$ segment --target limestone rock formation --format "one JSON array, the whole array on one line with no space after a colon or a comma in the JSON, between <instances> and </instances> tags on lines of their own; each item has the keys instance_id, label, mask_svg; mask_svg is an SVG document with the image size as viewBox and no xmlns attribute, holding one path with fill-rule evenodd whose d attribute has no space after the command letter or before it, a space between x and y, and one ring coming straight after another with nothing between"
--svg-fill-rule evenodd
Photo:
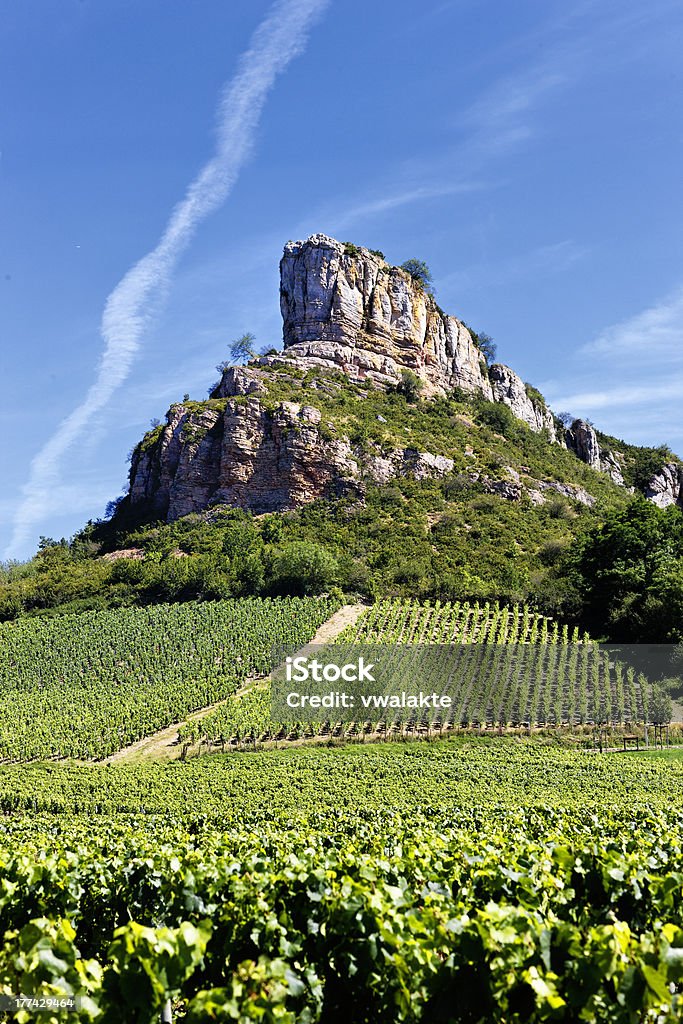
<instances>
[{"instance_id":1,"label":"limestone rock formation","mask_svg":"<svg viewBox=\"0 0 683 1024\"><path fill-rule=\"evenodd\" d=\"M664 465L659 472L653 475L645 490L645 496L661 509L675 504L683 507L683 465L672 462Z\"/></svg>"},{"instance_id":2,"label":"limestone rock formation","mask_svg":"<svg viewBox=\"0 0 683 1024\"><path fill-rule=\"evenodd\" d=\"M224 371L220 380L211 392L211 398L222 398L265 393L267 389L263 380L263 376L253 369L242 366L231 366Z\"/></svg>"},{"instance_id":3,"label":"limestone rock formation","mask_svg":"<svg viewBox=\"0 0 683 1024\"><path fill-rule=\"evenodd\" d=\"M491 384L493 400L507 405L516 417L527 423L534 431L539 432L546 428L552 440L556 437L554 418L551 412L544 403L534 400L529 394L526 386L519 376L507 366L500 364L495 364L490 367L489 376Z\"/></svg>"},{"instance_id":4,"label":"limestone rock formation","mask_svg":"<svg viewBox=\"0 0 683 1024\"><path fill-rule=\"evenodd\" d=\"M579 486L552 481L538 481L536 489L542 493L552 491L562 496L578 502L589 507L594 505L596 501L595 497Z\"/></svg>"},{"instance_id":5,"label":"limestone rock formation","mask_svg":"<svg viewBox=\"0 0 683 1024\"><path fill-rule=\"evenodd\" d=\"M620 461L613 453L602 451L591 424L578 419L567 432L558 437L554 417L539 394L525 384L509 367L497 364L489 368L467 325L442 311L431 294L406 271L389 265L379 254L317 234L304 241L287 243L280 266L284 351L225 369L208 402L177 404L169 410L166 425L147 435L132 455L128 506L146 515L171 520L221 502L261 512L292 509L317 498L349 493L361 495L365 481L387 482L402 475L419 479L444 477L455 469L454 459L397 445L393 451L354 444L325 422L316 406L315 393L333 394L342 387L333 370L363 384L365 389L395 387L408 369L422 381L423 397L435 397L459 388L505 405L535 432L547 431L549 440L566 446L588 465L623 483ZM529 488L513 475L511 480L482 480L485 489L515 502L528 494L535 503L543 503L545 490L553 488L586 505L594 499L584 490L550 482ZM301 379L287 370L320 370L308 384L310 404L272 400L268 385L276 377L281 383ZM672 465L651 482L652 499L661 505L681 500L680 470ZM473 458L473 448L465 446L464 458Z\"/></svg>"},{"instance_id":6,"label":"limestone rock formation","mask_svg":"<svg viewBox=\"0 0 683 1024\"><path fill-rule=\"evenodd\" d=\"M565 439L568 448L574 451L578 458L594 469L600 470L600 448L596 433L592 425L578 418L567 431Z\"/></svg>"},{"instance_id":7,"label":"limestone rock formation","mask_svg":"<svg viewBox=\"0 0 683 1024\"><path fill-rule=\"evenodd\" d=\"M574 451L578 458L594 469L608 474L615 483L623 486L624 480L621 465L616 455L612 451L601 450L596 432L592 425L581 419L576 419L565 434L565 442L568 449Z\"/></svg>"},{"instance_id":8,"label":"limestone rock formation","mask_svg":"<svg viewBox=\"0 0 683 1024\"><path fill-rule=\"evenodd\" d=\"M421 479L444 476L453 469L453 460L412 449L400 449L385 456L369 456L351 445L348 439L330 437L321 424L321 411L311 406L282 401L274 410L265 409L253 393L228 400L224 412L216 409L192 410L181 404L173 406L158 439L148 446L142 445L134 452L131 468L130 505L167 521L222 503L249 509L257 513L294 509L317 498L329 498L344 494L361 495L365 481L387 482L398 475ZM241 387L250 383L248 373L233 381L232 387Z\"/></svg>"},{"instance_id":9,"label":"limestone rock formation","mask_svg":"<svg viewBox=\"0 0 683 1024\"><path fill-rule=\"evenodd\" d=\"M458 387L492 397L483 358L465 324L440 310L434 298L403 269L390 266L384 259L366 249L346 246L323 234L315 234L305 241L287 243L280 267L284 355L304 368L334 365L356 380L367 380L381 386L397 384L402 370L411 370L423 381L425 397ZM273 357L265 357L264 362L273 361Z\"/></svg>"}]
</instances>

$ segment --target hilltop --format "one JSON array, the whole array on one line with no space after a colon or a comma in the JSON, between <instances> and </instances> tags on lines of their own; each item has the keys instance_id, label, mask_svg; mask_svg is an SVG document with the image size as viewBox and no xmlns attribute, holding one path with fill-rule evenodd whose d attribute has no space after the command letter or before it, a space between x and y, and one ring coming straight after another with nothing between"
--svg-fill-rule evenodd
<instances>
[{"instance_id":1,"label":"hilltop","mask_svg":"<svg viewBox=\"0 0 683 1024\"><path fill-rule=\"evenodd\" d=\"M457 471L512 501L528 495L533 503L542 506L551 490L590 506L603 487L560 456L558 477L543 472L539 478L511 451L505 470L485 465L492 446L486 441L478 454L475 423L467 423L467 411L474 407L488 425L502 435L514 433L518 420L550 446L555 446L619 485L634 486L638 465L637 451L616 441L608 446L588 421L577 419L565 425L550 411L542 395L507 366L488 362L477 334L458 319L443 312L419 276L388 264L381 254L318 234L286 246L279 270L284 350L252 359L247 367L226 366L207 401L174 403L164 423L149 433L133 452L129 495L124 505L130 521L161 518L170 521L221 503L258 513L290 510L316 499L363 493L369 483L387 484L393 478L443 478ZM403 410L388 407L382 396L398 393L422 402L454 400L464 407L460 425L473 431L469 440L455 422L434 423L426 434L407 421ZM680 467L654 458L645 485L661 505L682 502ZM423 415L433 420L433 409Z\"/></svg>"},{"instance_id":2,"label":"hilltop","mask_svg":"<svg viewBox=\"0 0 683 1024\"><path fill-rule=\"evenodd\" d=\"M537 389L491 357L490 340L440 308L416 260L392 267L380 253L318 234L286 245L279 269L284 348L245 352L246 365L223 363L206 399L177 401L132 451L128 494L113 504L108 520L90 523L69 542L45 540L37 557L26 566L8 570L0 584L0 615L46 614L123 604L267 594L345 593L361 600L385 596L523 602L607 634L670 637L676 628L679 589L669 578L683 566L683 541L680 537L683 473L680 461L665 447L639 448L607 436L584 419L555 415ZM608 575L613 565L625 567L614 579Z\"/></svg>"}]
</instances>

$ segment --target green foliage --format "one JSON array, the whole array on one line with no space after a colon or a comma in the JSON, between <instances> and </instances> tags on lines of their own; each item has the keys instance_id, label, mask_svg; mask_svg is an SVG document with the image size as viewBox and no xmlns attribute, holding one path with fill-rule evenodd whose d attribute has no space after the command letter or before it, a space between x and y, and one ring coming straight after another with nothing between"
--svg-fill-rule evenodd
<instances>
[{"instance_id":1,"label":"green foliage","mask_svg":"<svg viewBox=\"0 0 683 1024\"><path fill-rule=\"evenodd\" d=\"M397 391L405 397L408 402L413 403L419 399L423 386L423 381L412 371L404 367L400 373L401 378L400 382L397 386Z\"/></svg>"},{"instance_id":2,"label":"green foliage","mask_svg":"<svg viewBox=\"0 0 683 1024\"><path fill-rule=\"evenodd\" d=\"M292 594L320 594L339 582L339 565L334 556L322 546L309 541L287 543L275 550L272 557L272 567L271 572L272 588L275 593Z\"/></svg>"},{"instance_id":3,"label":"green foliage","mask_svg":"<svg viewBox=\"0 0 683 1024\"><path fill-rule=\"evenodd\" d=\"M409 274L413 281L417 283L425 292L432 293L433 280L431 272L425 261L415 258L411 258L402 263L400 268Z\"/></svg>"},{"instance_id":4,"label":"green foliage","mask_svg":"<svg viewBox=\"0 0 683 1024\"><path fill-rule=\"evenodd\" d=\"M249 675L263 675L271 666L273 644L301 646L337 607L334 599L257 600L194 603L65 615L52 619L27 619L0 627L0 757L24 760L60 756L99 758L234 692ZM117 569L129 573L142 570L140 562L117 563ZM182 571L184 559L175 562Z\"/></svg>"},{"instance_id":5,"label":"green foliage","mask_svg":"<svg viewBox=\"0 0 683 1024\"><path fill-rule=\"evenodd\" d=\"M650 713L651 721L655 724L668 724L672 721L673 712L672 701L670 696L662 686L655 686L652 693L650 705L651 708Z\"/></svg>"},{"instance_id":6,"label":"green foliage","mask_svg":"<svg viewBox=\"0 0 683 1024\"><path fill-rule=\"evenodd\" d=\"M230 346L230 355L233 360L242 362L255 357L256 351L254 345L255 337L252 333L248 332L239 338L233 341Z\"/></svg>"},{"instance_id":7,"label":"green foliage","mask_svg":"<svg viewBox=\"0 0 683 1024\"><path fill-rule=\"evenodd\" d=\"M663 511L640 497L622 509L606 513L604 521L590 528L580 545L568 555L567 571L575 574L582 604L581 616L595 635L608 635L617 640L640 642L675 642L683 639L683 515L675 506Z\"/></svg>"},{"instance_id":8,"label":"green foliage","mask_svg":"<svg viewBox=\"0 0 683 1024\"><path fill-rule=\"evenodd\" d=\"M530 384L526 382L524 386L527 396L538 409L546 409L546 404L545 399L541 392Z\"/></svg>"},{"instance_id":9,"label":"green foliage","mask_svg":"<svg viewBox=\"0 0 683 1024\"><path fill-rule=\"evenodd\" d=\"M362 249L353 243L349 242L344 243L344 249L345 255L353 257L360 256L362 253ZM370 249L368 252L382 260L386 259L382 251L375 249Z\"/></svg>"},{"instance_id":10,"label":"green foliage","mask_svg":"<svg viewBox=\"0 0 683 1024\"><path fill-rule=\"evenodd\" d=\"M181 1019L327 1023L460 1024L591 1020L605 1024L680 1020L682 928L681 764L645 758L616 758L522 744L469 742L290 751L205 759L186 764L107 768L64 766L5 766L0 771L0 806L13 811L0 841L5 929L0 955L0 971L9 990L37 996L63 992L83 998L73 1020L154 1024L166 998L176 999ZM131 814L113 817L115 807Z\"/></svg>"},{"instance_id":11,"label":"green foliage","mask_svg":"<svg viewBox=\"0 0 683 1024\"><path fill-rule=\"evenodd\" d=\"M477 414L479 421L507 439L515 440L523 429L520 422L514 415L507 405L491 402L481 399L478 405Z\"/></svg>"},{"instance_id":12,"label":"green foliage","mask_svg":"<svg viewBox=\"0 0 683 1024\"><path fill-rule=\"evenodd\" d=\"M497 347L490 335L481 332L472 335L480 351L489 365L495 362L497 351Z\"/></svg>"},{"instance_id":13,"label":"green foliage","mask_svg":"<svg viewBox=\"0 0 683 1024\"><path fill-rule=\"evenodd\" d=\"M654 475L659 472L666 463L680 461L667 444L651 447L635 446L609 435L596 431L601 447L620 453L624 456L624 467L623 474L626 487L633 487L638 491L643 492Z\"/></svg>"},{"instance_id":14,"label":"green foliage","mask_svg":"<svg viewBox=\"0 0 683 1024\"><path fill-rule=\"evenodd\" d=\"M645 489L654 475L660 471L666 463L674 461L673 453L668 445L664 444L654 448L634 448L631 452L631 457L628 463L624 478L627 485L632 486L641 491Z\"/></svg>"},{"instance_id":15,"label":"green foliage","mask_svg":"<svg viewBox=\"0 0 683 1024\"><path fill-rule=\"evenodd\" d=\"M273 576L274 567L283 565L276 550L284 544L311 543L323 548L339 567L330 584L371 599L380 596L529 602L550 614L574 618L582 612L578 575L560 554L563 547L570 554L590 526L597 525L608 511L622 509L632 500L627 492L515 418L507 407L458 390L444 398L408 401L406 395L370 389L339 374L324 375L283 366L268 378L264 407L275 409L280 401L309 402L315 384L315 406L321 410L321 430L327 438L351 438L362 471L364 460L406 448L446 456L454 462L453 474L442 481L399 479L381 487L363 480L364 500L361 504L356 489L333 501L319 501L301 510L254 518L248 513L217 507L170 524L143 521L156 516L155 510L131 509L127 498L119 504L111 522L91 524L74 539L0 578L0 616L5 618L108 606L282 593L285 586L301 594L301 578L289 574ZM546 480L583 488L599 500L592 509L547 491L544 507L487 494L482 480L509 479L508 466L520 476L523 484L533 489ZM159 559L108 563L95 556L126 547ZM185 414L192 422L207 410L223 410L226 399L188 403ZM241 545L226 537L243 529L250 540Z\"/></svg>"}]
</instances>

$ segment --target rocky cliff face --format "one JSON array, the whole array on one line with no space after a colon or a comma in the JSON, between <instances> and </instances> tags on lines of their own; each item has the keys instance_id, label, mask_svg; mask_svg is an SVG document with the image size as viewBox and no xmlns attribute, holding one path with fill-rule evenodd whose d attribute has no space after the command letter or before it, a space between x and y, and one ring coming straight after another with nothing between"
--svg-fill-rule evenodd
<instances>
[{"instance_id":1,"label":"rocky cliff face","mask_svg":"<svg viewBox=\"0 0 683 1024\"><path fill-rule=\"evenodd\" d=\"M623 485L624 481L621 465L616 455L610 451L601 450L596 432L592 425L578 418L565 433L565 445L576 454L578 458L595 470L608 474L616 484Z\"/></svg>"},{"instance_id":2,"label":"rocky cliff face","mask_svg":"<svg viewBox=\"0 0 683 1024\"><path fill-rule=\"evenodd\" d=\"M660 508L676 505L683 507L683 466L676 463L668 463L657 473L652 477L645 491L645 496Z\"/></svg>"},{"instance_id":3,"label":"rocky cliff face","mask_svg":"<svg viewBox=\"0 0 683 1024\"><path fill-rule=\"evenodd\" d=\"M447 393L457 387L509 406L513 413L537 432L547 428L551 439L556 440L554 418L545 405L530 397L523 381L509 367L497 365L489 369L468 328L453 316L446 315L427 291L403 269L389 266L383 258L363 248L346 246L320 233L302 242L288 242L280 266L284 356L302 368L333 367L343 370L351 379L365 381L381 388L399 383L402 370L412 370L423 382L425 396ZM275 362L274 357L265 357L263 364Z\"/></svg>"},{"instance_id":4,"label":"rocky cliff face","mask_svg":"<svg viewBox=\"0 0 683 1024\"><path fill-rule=\"evenodd\" d=\"M220 388L223 397L229 398L224 410L213 408L193 409L177 403L167 414L167 423L151 444L140 446L134 453L131 468L130 504L168 522L219 503L250 509L256 513L291 510L317 498L328 498L348 494L361 496L366 482L385 482L399 475L421 479L444 476L454 468L453 460L407 448L383 455L369 455L345 438L332 438L321 424L321 412L312 406L282 401L273 411L264 408L258 395L264 390L259 371L235 368L224 375Z\"/></svg>"},{"instance_id":5,"label":"rocky cliff face","mask_svg":"<svg viewBox=\"0 0 683 1024\"><path fill-rule=\"evenodd\" d=\"M482 356L465 324L442 312L431 295L405 271L388 265L383 258L365 249L349 248L329 237L318 233L303 242L288 242L280 265L281 283L280 291L285 355L304 368L333 364L356 380L366 380L380 387L398 383L402 369L412 370L423 381L425 397L459 387L492 397Z\"/></svg>"},{"instance_id":6,"label":"rocky cliff face","mask_svg":"<svg viewBox=\"0 0 683 1024\"><path fill-rule=\"evenodd\" d=\"M554 417L541 398L508 367L496 364L489 369L469 329L454 317L446 315L427 291L404 270L389 265L380 255L318 234L302 242L288 242L280 265L284 352L259 358L247 367L229 367L211 394L212 402L177 404L168 413L166 425L144 440L134 453L131 467L129 505L169 521L216 503L234 504L258 512L291 509L319 497L361 491L365 480L386 482L396 476L441 477L454 469L452 459L408 448L370 453L327 430L315 405L286 402L264 404L268 379L285 365L302 370L339 371L371 388L390 388L401 382L402 371L409 370L422 381L424 397L437 396L458 388L504 404L535 432L547 431L549 440L569 448L586 463L623 483L619 462L609 453L601 452L594 429L580 420L563 437L558 435ZM517 500L523 489L509 486L504 496ZM667 482L657 494L669 493Z\"/></svg>"},{"instance_id":7,"label":"rocky cliff face","mask_svg":"<svg viewBox=\"0 0 683 1024\"><path fill-rule=\"evenodd\" d=\"M516 417L527 423L530 428L536 432L547 430L550 440L556 440L555 422L552 413L544 404L534 400L528 393L525 383L509 367L499 364L494 364L490 369L489 374L492 390L492 399L507 405Z\"/></svg>"}]
</instances>

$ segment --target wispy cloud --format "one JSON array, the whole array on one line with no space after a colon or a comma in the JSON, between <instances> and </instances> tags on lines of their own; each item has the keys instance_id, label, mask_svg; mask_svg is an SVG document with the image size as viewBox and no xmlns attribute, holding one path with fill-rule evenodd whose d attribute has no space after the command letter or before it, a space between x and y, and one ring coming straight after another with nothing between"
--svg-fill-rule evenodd
<instances>
[{"instance_id":1,"label":"wispy cloud","mask_svg":"<svg viewBox=\"0 0 683 1024\"><path fill-rule=\"evenodd\" d=\"M682 379L665 382L659 381L637 385L628 385L618 384L614 387L594 390L579 391L561 396L559 400L561 408L591 412L606 409L626 406L632 408L644 403L649 404L656 401L680 401L683 397L683 377Z\"/></svg>"},{"instance_id":2,"label":"wispy cloud","mask_svg":"<svg viewBox=\"0 0 683 1024\"><path fill-rule=\"evenodd\" d=\"M554 408L567 409L579 415L593 415L607 410L614 424L619 424L624 436L651 444L651 438L641 437L641 431L656 429L666 440L679 442L683 435L680 412L683 401L683 285L658 303L624 320L605 328L593 340L577 349L576 361L580 368L563 383L551 382L541 385ZM609 382L606 386L595 388L596 379Z\"/></svg>"},{"instance_id":3,"label":"wispy cloud","mask_svg":"<svg viewBox=\"0 0 683 1024\"><path fill-rule=\"evenodd\" d=\"M569 82L569 74L561 69L562 62L557 56L554 70L543 63L524 72L500 81L471 106L462 118L462 124L472 132L471 145L476 145L487 155L493 156L528 140L532 135L531 115L548 94Z\"/></svg>"},{"instance_id":4,"label":"wispy cloud","mask_svg":"<svg viewBox=\"0 0 683 1024\"><path fill-rule=\"evenodd\" d=\"M452 181L450 182L397 190L389 195L379 195L360 202L329 218L327 222L330 230L338 231L345 229L358 221L374 215L385 213L412 204L442 197L468 193L479 190L484 186L480 183L465 181Z\"/></svg>"},{"instance_id":5,"label":"wispy cloud","mask_svg":"<svg viewBox=\"0 0 683 1024\"><path fill-rule=\"evenodd\" d=\"M456 137L437 154L408 158L394 173L394 182L384 188L376 183L369 197L351 199L334 213L318 211L316 223L329 224L329 231L346 229L370 217L396 211L400 207L431 199L470 193L497 186L500 182L490 180L489 167L527 142L537 133L536 121L540 107L555 92L570 85L577 74L578 48L561 43L550 46L542 59L528 64L523 71L500 77L450 123ZM442 13L453 4L445 4L434 13ZM467 154L466 171L463 170L463 153Z\"/></svg>"},{"instance_id":6,"label":"wispy cloud","mask_svg":"<svg viewBox=\"0 0 683 1024\"><path fill-rule=\"evenodd\" d=\"M615 325L610 326L600 333L597 338L583 347L582 351L587 354L619 355L648 354L666 355L669 359L679 362L683 361L683 285L661 302Z\"/></svg>"},{"instance_id":7,"label":"wispy cloud","mask_svg":"<svg viewBox=\"0 0 683 1024\"><path fill-rule=\"evenodd\" d=\"M32 461L29 481L24 488L22 501L16 513L8 555L20 548L28 539L35 524L45 517L51 502L51 495L59 484L62 459L127 378L147 326L170 281L176 265L200 223L226 200L253 148L256 129L266 99L277 77L306 46L309 29L330 0L278 0L255 32L248 49L242 55L235 75L225 88L218 109L217 146L214 154L188 188L184 197L173 210L158 245L131 268L107 298L100 326L104 347L96 379L82 401L59 426L56 432Z\"/></svg>"}]
</instances>

